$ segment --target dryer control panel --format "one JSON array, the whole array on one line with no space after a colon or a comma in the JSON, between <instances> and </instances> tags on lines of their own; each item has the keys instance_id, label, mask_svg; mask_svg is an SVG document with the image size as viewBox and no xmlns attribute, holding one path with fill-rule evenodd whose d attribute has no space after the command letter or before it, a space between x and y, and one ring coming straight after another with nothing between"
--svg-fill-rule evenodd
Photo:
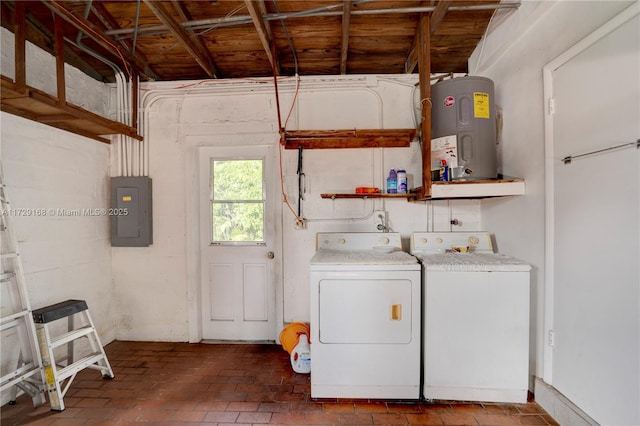
<instances>
[{"instance_id":1,"label":"dryer control panel","mask_svg":"<svg viewBox=\"0 0 640 426\"><path fill-rule=\"evenodd\" d=\"M326 233L316 233L316 250L323 250L353 251L366 250L393 251L402 249L401 238L399 233L363 232L348 232L344 233L338 232L337 233L330 232Z\"/></svg>"}]
</instances>

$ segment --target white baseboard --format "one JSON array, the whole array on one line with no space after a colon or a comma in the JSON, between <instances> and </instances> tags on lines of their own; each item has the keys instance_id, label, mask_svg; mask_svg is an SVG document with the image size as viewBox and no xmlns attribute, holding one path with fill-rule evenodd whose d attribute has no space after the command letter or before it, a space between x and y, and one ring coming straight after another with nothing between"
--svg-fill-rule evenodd
<instances>
[{"instance_id":1,"label":"white baseboard","mask_svg":"<svg viewBox=\"0 0 640 426\"><path fill-rule=\"evenodd\" d=\"M536 403L542 408L557 422L563 426L598 426L598 423L591 418L555 388L546 383L541 378L535 377L534 395Z\"/></svg>"}]
</instances>

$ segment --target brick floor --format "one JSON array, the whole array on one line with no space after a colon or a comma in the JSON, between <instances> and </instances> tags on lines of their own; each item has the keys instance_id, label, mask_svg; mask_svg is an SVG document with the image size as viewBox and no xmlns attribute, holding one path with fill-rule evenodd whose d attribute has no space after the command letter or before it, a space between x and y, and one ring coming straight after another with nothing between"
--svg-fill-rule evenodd
<instances>
[{"instance_id":1,"label":"brick floor","mask_svg":"<svg viewBox=\"0 0 640 426\"><path fill-rule=\"evenodd\" d=\"M270 424L303 425L387 425L404 424L429 425L556 425L552 418L532 400L525 404L465 403L449 401L400 401L323 399L313 400L310 396L310 377L292 372L287 353L280 346L264 344L201 344L115 341L105 348L116 378L104 381L97 370L84 370L77 375L64 399L66 409L62 412L50 411L48 405L34 408L29 397L21 396L15 405L4 405L0 412L1 426L32 424L37 425L123 425L136 424L159 425L216 425L235 424L259 425Z\"/></svg>"}]
</instances>

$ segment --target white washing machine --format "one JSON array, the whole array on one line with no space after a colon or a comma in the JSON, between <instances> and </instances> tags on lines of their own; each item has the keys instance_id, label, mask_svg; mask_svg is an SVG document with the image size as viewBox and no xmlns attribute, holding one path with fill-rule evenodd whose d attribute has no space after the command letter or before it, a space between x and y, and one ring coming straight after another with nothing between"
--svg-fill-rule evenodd
<instances>
[{"instance_id":1,"label":"white washing machine","mask_svg":"<svg viewBox=\"0 0 640 426\"><path fill-rule=\"evenodd\" d=\"M529 382L529 331L530 265L508 256L494 253L490 235L486 232L414 232L411 237L411 253L419 258L423 266L423 340L424 374L423 397L429 399L522 403L527 401ZM453 253L453 247L470 248L468 253Z\"/></svg>"},{"instance_id":2,"label":"white washing machine","mask_svg":"<svg viewBox=\"0 0 640 426\"><path fill-rule=\"evenodd\" d=\"M396 233L318 233L316 237L316 253L310 261L311 368L311 397L316 398L351 398L416 399L420 398L421 308L421 268L416 258L402 251L400 235Z\"/></svg>"}]
</instances>

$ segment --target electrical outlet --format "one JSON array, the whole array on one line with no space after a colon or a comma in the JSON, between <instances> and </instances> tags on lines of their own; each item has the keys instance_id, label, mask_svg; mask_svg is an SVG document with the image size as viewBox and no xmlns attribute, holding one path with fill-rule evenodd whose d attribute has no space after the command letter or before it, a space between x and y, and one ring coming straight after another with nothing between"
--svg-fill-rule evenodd
<instances>
[{"instance_id":1,"label":"electrical outlet","mask_svg":"<svg viewBox=\"0 0 640 426\"><path fill-rule=\"evenodd\" d=\"M380 231L388 231L387 216L387 212L384 210L374 210L373 213L373 221L375 225L376 223L376 229Z\"/></svg>"},{"instance_id":2,"label":"electrical outlet","mask_svg":"<svg viewBox=\"0 0 640 426\"><path fill-rule=\"evenodd\" d=\"M306 221L302 218L298 219L296 219L295 225L295 229L298 230L302 230L306 229Z\"/></svg>"}]
</instances>

